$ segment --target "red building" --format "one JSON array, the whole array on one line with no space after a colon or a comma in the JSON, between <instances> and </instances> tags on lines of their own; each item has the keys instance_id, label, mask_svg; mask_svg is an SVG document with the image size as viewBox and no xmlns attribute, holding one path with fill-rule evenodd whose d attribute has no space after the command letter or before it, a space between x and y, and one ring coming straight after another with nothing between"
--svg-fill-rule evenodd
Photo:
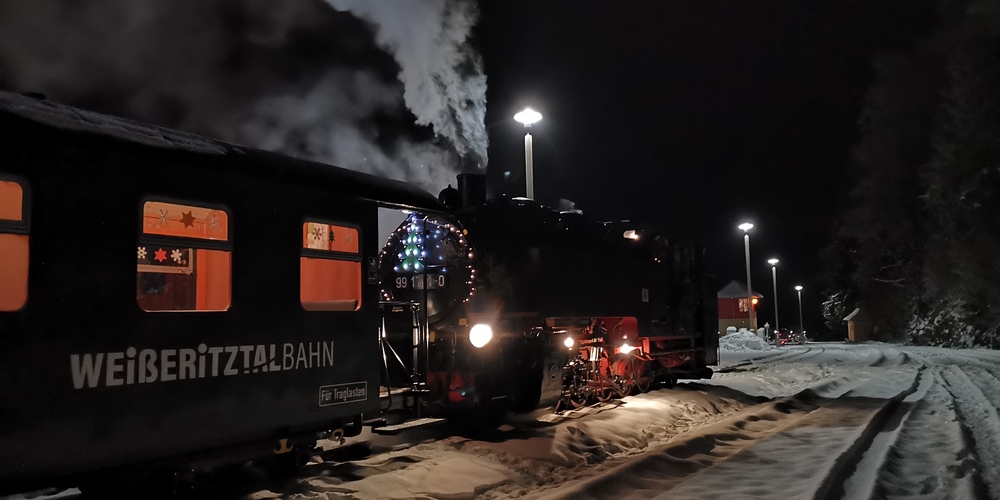
<instances>
[{"instance_id":1,"label":"red building","mask_svg":"<svg viewBox=\"0 0 1000 500\"><path fill-rule=\"evenodd\" d=\"M759 317L756 308L757 303L764 297L757 292L753 292L754 324L750 325L750 311L748 302L749 296L746 286L739 282L734 280L717 293L718 305L719 334L724 336L729 325L738 329L745 328L756 332Z\"/></svg>"}]
</instances>

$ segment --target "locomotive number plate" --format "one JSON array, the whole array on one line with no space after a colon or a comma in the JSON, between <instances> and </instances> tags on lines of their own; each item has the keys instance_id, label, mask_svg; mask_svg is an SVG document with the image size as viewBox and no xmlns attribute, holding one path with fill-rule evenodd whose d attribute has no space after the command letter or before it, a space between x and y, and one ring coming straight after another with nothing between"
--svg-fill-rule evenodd
<instances>
[{"instance_id":1,"label":"locomotive number plate","mask_svg":"<svg viewBox=\"0 0 1000 500\"><path fill-rule=\"evenodd\" d=\"M397 289L405 289L410 288L420 290L425 289L425 282L427 289L441 289L447 287L447 277L443 274L425 274L427 275L404 276L399 276L395 278L395 285Z\"/></svg>"}]
</instances>

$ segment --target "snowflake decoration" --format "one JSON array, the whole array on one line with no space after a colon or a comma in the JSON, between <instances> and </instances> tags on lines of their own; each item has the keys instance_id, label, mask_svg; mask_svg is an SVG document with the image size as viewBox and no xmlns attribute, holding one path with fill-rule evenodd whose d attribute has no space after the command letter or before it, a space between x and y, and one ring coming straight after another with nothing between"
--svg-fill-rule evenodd
<instances>
[{"instance_id":1,"label":"snowflake decoration","mask_svg":"<svg viewBox=\"0 0 1000 500\"><path fill-rule=\"evenodd\" d=\"M173 249L170 256L172 260L174 260L176 263L181 264L182 262L182 252L178 249Z\"/></svg>"},{"instance_id":2,"label":"snowflake decoration","mask_svg":"<svg viewBox=\"0 0 1000 500\"><path fill-rule=\"evenodd\" d=\"M207 221L208 226L213 229L215 229L219 226L218 220L214 214L213 214L211 215L210 215Z\"/></svg>"},{"instance_id":3,"label":"snowflake decoration","mask_svg":"<svg viewBox=\"0 0 1000 500\"><path fill-rule=\"evenodd\" d=\"M322 240L324 231L322 226L316 225L318 226L314 226L312 234L312 239L317 242L323 241Z\"/></svg>"},{"instance_id":4,"label":"snowflake decoration","mask_svg":"<svg viewBox=\"0 0 1000 500\"><path fill-rule=\"evenodd\" d=\"M159 217L160 223L166 225L169 221L168 211L161 209L159 212L160 212Z\"/></svg>"},{"instance_id":5,"label":"snowflake decoration","mask_svg":"<svg viewBox=\"0 0 1000 500\"><path fill-rule=\"evenodd\" d=\"M147 255L147 251L145 247L138 247L137 254L138 259L141 260L145 260Z\"/></svg>"}]
</instances>

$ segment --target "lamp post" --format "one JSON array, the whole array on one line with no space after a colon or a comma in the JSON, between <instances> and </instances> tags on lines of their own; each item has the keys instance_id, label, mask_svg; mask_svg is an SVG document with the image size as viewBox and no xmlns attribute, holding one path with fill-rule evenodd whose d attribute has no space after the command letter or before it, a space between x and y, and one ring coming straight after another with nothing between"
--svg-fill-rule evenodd
<instances>
[{"instance_id":1,"label":"lamp post","mask_svg":"<svg viewBox=\"0 0 1000 500\"><path fill-rule=\"evenodd\" d=\"M525 141L525 167L526 189L526 197L534 200L533 177L532 139L530 132L526 130ZM530 129L531 124L538 122L542 119L542 115L530 108L525 108L524 110L514 115L514 119L524 125L525 129Z\"/></svg>"},{"instance_id":2,"label":"lamp post","mask_svg":"<svg viewBox=\"0 0 1000 500\"><path fill-rule=\"evenodd\" d=\"M776 334L775 339L775 345L779 345L778 330L779 332L780 324L778 317L778 304L777 297L776 274L776 266L780 259L772 258L767 261L772 267L772 278L774 294L775 323L775 330Z\"/></svg>"},{"instance_id":3,"label":"lamp post","mask_svg":"<svg viewBox=\"0 0 1000 500\"><path fill-rule=\"evenodd\" d=\"M803 325L802 315L802 311L801 292L803 288L800 284L794 287L798 294L799 315L800 323L800 334L804 330Z\"/></svg>"},{"instance_id":4,"label":"lamp post","mask_svg":"<svg viewBox=\"0 0 1000 500\"><path fill-rule=\"evenodd\" d=\"M747 304L749 312L749 318L750 328L753 333L757 334L756 329L754 326L754 319L753 296L751 281L750 260L749 232L754 226L752 223L744 222L737 227L745 232L744 233L747 279L748 295L748 300Z\"/></svg>"}]
</instances>

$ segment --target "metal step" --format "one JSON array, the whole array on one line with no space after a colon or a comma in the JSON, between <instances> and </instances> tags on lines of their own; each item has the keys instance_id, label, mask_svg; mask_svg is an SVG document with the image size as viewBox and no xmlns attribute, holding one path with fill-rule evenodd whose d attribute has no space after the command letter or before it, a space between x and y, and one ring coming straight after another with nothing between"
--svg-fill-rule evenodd
<instances>
[{"instance_id":1,"label":"metal step","mask_svg":"<svg viewBox=\"0 0 1000 500\"><path fill-rule=\"evenodd\" d=\"M372 419L364 420L362 423L363 426L370 426L374 428L377 427L383 427L388 424L384 417L377 417Z\"/></svg>"},{"instance_id":2,"label":"metal step","mask_svg":"<svg viewBox=\"0 0 1000 500\"><path fill-rule=\"evenodd\" d=\"M382 435L395 435L404 431L440 424L446 422L446 419L442 418L419 418L398 424L382 426L382 427L373 428L371 432Z\"/></svg>"}]
</instances>

